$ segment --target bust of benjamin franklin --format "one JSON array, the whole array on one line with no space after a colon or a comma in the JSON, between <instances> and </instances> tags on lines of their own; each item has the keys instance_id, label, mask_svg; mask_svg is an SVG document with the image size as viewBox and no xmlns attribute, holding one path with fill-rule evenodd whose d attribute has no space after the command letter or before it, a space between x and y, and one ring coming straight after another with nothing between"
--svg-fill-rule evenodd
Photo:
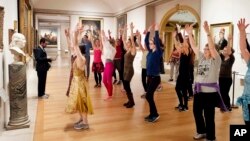
<instances>
[{"instance_id":1,"label":"bust of benjamin franklin","mask_svg":"<svg viewBox=\"0 0 250 141\"><path fill-rule=\"evenodd\" d=\"M25 47L26 41L25 36L23 34L19 33L14 33L12 37L12 40L10 44L10 50L13 55L14 53L14 61L15 63L20 62L22 62L22 57L26 55L25 54L22 49L23 48Z\"/></svg>"}]
</instances>

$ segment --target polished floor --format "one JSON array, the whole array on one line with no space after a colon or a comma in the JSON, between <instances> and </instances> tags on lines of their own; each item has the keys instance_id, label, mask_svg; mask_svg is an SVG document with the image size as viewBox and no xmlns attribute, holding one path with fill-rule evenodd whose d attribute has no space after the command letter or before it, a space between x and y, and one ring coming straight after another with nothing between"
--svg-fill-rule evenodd
<instances>
[{"instance_id":1,"label":"polished floor","mask_svg":"<svg viewBox=\"0 0 250 141\"><path fill-rule=\"evenodd\" d=\"M65 94L68 84L69 71L70 69L68 56L59 57L57 61L53 62L51 70L48 72L47 81L46 93L50 94L49 99L43 100L38 100L37 112L34 136L34 141L53 141L57 140L64 141L141 141L193 141L193 136L195 132L195 127L192 109L192 99L189 103L189 111L183 112L176 111L174 108L178 103L176 94L174 88L174 83L168 83L167 81L169 77L168 74L162 76L162 81L163 89L159 92L155 92L155 99L159 114L160 114L160 119L154 123L149 123L144 121L144 117L149 114L148 102L144 99L140 99L140 95L143 93L140 78L140 53L138 53L135 59L134 65L135 67L135 74L132 80L131 85L135 100L135 108L127 109L123 107L123 103L127 101L126 96L121 90L121 85L114 85L114 95L112 101L103 101L107 93L103 85L101 88L94 88L95 83L92 72L89 81L89 92L91 96L94 109L94 115L87 116L89 117L90 130L82 130L78 131L73 128L73 123L78 120L78 114L73 114L71 115L64 112L67 98ZM243 124L241 109L233 109L233 112L222 113L216 108L216 129L217 141L229 141L229 124Z\"/></svg>"}]
</instances>

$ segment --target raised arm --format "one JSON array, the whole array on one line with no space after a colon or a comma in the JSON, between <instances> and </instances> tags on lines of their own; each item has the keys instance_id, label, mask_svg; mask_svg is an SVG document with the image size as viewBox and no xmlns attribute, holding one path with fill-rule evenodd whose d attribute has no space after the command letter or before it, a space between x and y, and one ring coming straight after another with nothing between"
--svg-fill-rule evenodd
<instances>
[{"instance_id":1,"label":"raised arm","mask_svg":"<svg viewBox=\"0 0 250 141\"><path fill-rule=\"evenodd\" d=\"M159 25L157 24L155 24L155 34L154 41L158 52L162 52L160 40L159 35Z\"/></svg>"},{"instance_id":2,"label":"raised arm","mask_svg":"<svg viewBox=\"0 0 250 141\"><path fill-rule=\"evenodd\" d=\"M196 47L195 41L193 35L193 25L195 24L188 25L187 23L185 26L185 31L187 32L190 44L192 49L197 56L199 52L197 45Z\"/></svg>"},{"instance_id":3,"label":"raised arm","mask_svg":"<svg viewBox=\"0 0 250 141\"><path fill-rule=\"evenodd\" d=\"M123 29L122 39L123 43L123 46L126 51L127 51L126 39L127 25L125 25Z\"/></svg>"},{"instance_id":4,"label":"raised arm","mask_svg":"<svg viewBox=\"0 0 250 141\"><path fill-rule=\"evenodd\" d=\"M182 47L181 49L182 45L179 41L178 42L176 38L177 32L178 31L173 31L172 33L172 37L174 44L174 45L177 50L177 51L181 53L182 51Z\"/></svg>"},{"instance_id":5,"label":"raised arm","mask_svg":"<svg viewBox=\"0 0 250 141\"><path fill-rule=\"evenodd\" d=\"M150 31L154 25L154 24L150 26L149 27L146 34L145 39L145 44L148 51L152 51L149 46L149 41Z\"/></svg>"},{"instance_id":6,"label":"raised arm","mask_svg":"<svg viewBox=\"0 0 250 141\"><path fill-rule=\"evenodd\" d=\"M145 51L145 47L144 49L141 43L141 35L139 31L137 29L136 34L137 37L138 41L137 39L139 47L141 51Z\"/></svg>"},{"instance_id":7,"label":"raised arm","mask_svg":"<svg viewBox=\"0 0 250 141\"><path fill-rule=\"evenodd\" d=\"M136 54L136 50L134 38L133 33L134 26L132 21L131 23L130 26L130 39L132 44L131 47L131 54L134 55Z\"/></svg>"},{"instance_id":8,"label":"raised arm","mask_svg":"<svg viewBox=\"0 0 250 141\"><path fill-rule=\"evenodd\" d=\"M203 26L205 31L207 35L208 44L209 48L212 58L214 58L215 60L216 56L220 56L219 55L215 47L215 45L210 33L209 25L208 25L207 21L205 21Z\"/></svg>"},{"instance_id":9,"label":"raised arm","mask_svg":"<svg viewBox=\"0 0 250 141\"><path fill-rule=\"evenodd\" d=\"M237 25L240 33L240 46L241 54L246 63L248 63L250 56L250 54L248 50L247 51L246 36L246 28L250 25L245 23L245 19L241 19L239 20Z\"/></svg>"},{"instance_id":10,"label":"raised arm","mask_svg":"<svg viewBox=\"0 0 250 141\"><path fill-rule=\"evenodd\" d=\"M74 49L71 37L69 29L65 29L65 34L67 42L68 48L72 54L73 52L74 54Z\"/></svg>"},{"instance_id":11,"label":"raised arm","mask_svg":"<svg viewBox=\"0 0 250 141\"><path fill-rule=\"evenodd\" d=\"M86 61L84 56L82 54L79 47L79 44L81 40L81 34L83 30L83 29L82 25L78 24L77 23L77 27L74 33L75 37L74 35L74 49L76 53L77 57L78 58L82 60L85 65L85 61Z\"/></svg>"}]
</instances>

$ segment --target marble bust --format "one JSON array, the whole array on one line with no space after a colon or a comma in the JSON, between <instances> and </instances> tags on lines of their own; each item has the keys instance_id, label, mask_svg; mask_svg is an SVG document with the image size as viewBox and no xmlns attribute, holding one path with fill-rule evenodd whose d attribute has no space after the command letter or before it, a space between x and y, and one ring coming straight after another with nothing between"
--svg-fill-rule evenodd
<instances>
[{"instance_id":1,"label":"marble bust","mask_svg":"<svg viewBox=\"0 0 250 141\"><path fill-rule=\"evenodd\" d=\"M22 49L23 48L25 47L26 41L25 36L23 34L19 33L14 33L12 37L12 40L10 44L10 50L13 55L14 53L14 63L22 62L22 57L26 55L25 54Z\"/></svg>"}]
</instances>

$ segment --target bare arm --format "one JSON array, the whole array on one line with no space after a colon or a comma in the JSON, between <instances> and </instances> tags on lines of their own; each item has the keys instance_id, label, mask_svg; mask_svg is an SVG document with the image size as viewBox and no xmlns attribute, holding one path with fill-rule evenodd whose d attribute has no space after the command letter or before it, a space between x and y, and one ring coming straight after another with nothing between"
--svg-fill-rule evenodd
<instances>
[{"instance_id":1,"label":"bare arm","mask_svg":"<svg viewBox=\"0 0 250 141\"><path fill-rule=\"evenodd\" d=\"M172 36L174 44L174 45L176 48L178 52L182 52L182 47L181 49L182 45L178 40L177 42L176 36L177 34L175 30L173 33L172 31Z\"/></svg>"},{"instance_id":2,"label":"bare arm","mask_svg":"<svg viewBox=\"0 0 250 141\"><path fill-rule=\"evenodd\" d=\"M77 59L78 57L77 65L79 69L84 70L84 66L86 61L85 57L83 56L81 52L78 43L79 45L79 39L82 39L80 38L82 30L82 25L80 25L78 24L74 34L75 34L74 41L74 50L76 51Z\"/></svg>"},{"instance_id":3,"label":"bare arm","mask_svg":"<svg viewBox=\"0 0 250 141\"><path fill-rule=\"evenodd\" d=\"M132 55L136 55L136 49L134 39L133 32L134 26L132 22L131 21L130 28L131 33L130 31L131 34L130 39L132 44L131 47L131 53Z\"/></svg>"},{"instance_id":4,"label":"bare arm","mask_svg":"<svg viewBox=\"0 0 250 141\"><path fill-rule=\"evenodd\" d=\"M250 25L245 23L245 19L241 19L239 20L237 25L240 33L240 46L241 54L246 63L248 63L250 56L249 50L248 52L246 45L247 47L246 42L246 28Z\"/></svg>"},{"instance_id":5,"label":"bare arm","mask_svg":"<svg viewBox=\"0 0 250 141\"><path fill-rule=\"evenodd\" d=\"M136 34L138 40L138 44L141 51L145 51L145 47L144 49L141 43L141 35L139 31L137 31Z\"/></svg>"},{"instance_id":6,"label":"bare arm","mask_svg":"<svg viewBox=\"0 0 250 141\"><path fill-rule=\"evenodd\" d=\"M122 40L124 45L124 49L127 51L126 41L126 37L127 25L125 25L123 29Z\"/></svg>"},{"instance_id":7,"label":"bare arm","mask_svg":"<svg viewBox=\"0 0 250 141\"><path fill-rule=\"evenodd\" d=\"M195 43L194 37L193 36L193 32L192 34L193 30L193 24L191 25L187 25L185 26L185 30L188 34L189 39L191 47L195 54L197 55L199 52L198 48Z\"/></svg>"},{"instance_id":8,"label":"bare arm","mask_svg":"<svg viewBox=\"0 0 250 141\"><path fill-rule=\"evenodd\" d=\"M214 42L211 36L209 26L207 22L208 21L205 21L203 26L206 33L207 33L207 37L209 49L212 57L213 58L215 59L217 55L218 57L219 55L219 54L216 49L215 46Z\"/></svg>"},{"instance_id":9,"label":"bare arm","mask_svg":"<svg viewBox=\"0 0 250 141\"><path fill-rule=\"evenodd\" d=\"M65 29L65 34L67 41L68 48L72 54L73 52L74 54L74 49L73 44L71 38L70 32L69 29Z\"/></svg>"}]
</instances>

